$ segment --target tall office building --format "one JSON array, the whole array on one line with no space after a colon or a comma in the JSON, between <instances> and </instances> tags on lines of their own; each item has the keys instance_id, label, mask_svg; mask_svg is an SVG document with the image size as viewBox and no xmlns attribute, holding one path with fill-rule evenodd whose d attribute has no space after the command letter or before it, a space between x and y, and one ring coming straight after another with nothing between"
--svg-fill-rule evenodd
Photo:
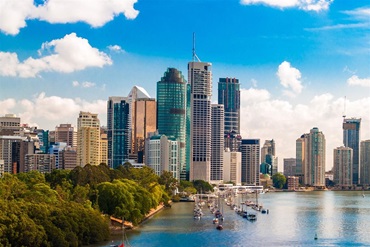
<instances>
[{"instance_id":1,"label":"tall office building","mask_svg":"<svg viewBox=\"0 0 370 247\"><path fill-rule=\"evenodd\" d=\"M21 152L21 143L27 139L28 138L17 136L0 136L0 160L3 160L3 169L5 173L12 173L16 174L17 173L19 169L17 168L20 166Z\"/></svg>"},{"instance_id":2,"label":"tall office building","mask_svg":"<svg viewBox=\"0 0 370 247\"><path fill-rule=\"evenodd\" d=\"M334 148L333 157L333 163L334 181L336 185L340 186L344 186L348 187L352 186L353 181L352 180L353 176L352 172L353 172L352 164L353 156L353 151L351 148L345 147L339 147L335 149Z\"/></svg>"},{"instance_id":3,"label":"tall office building","mask_svg":"<svg viewBox=\"0 0 370 247\"><path fill-rule=\"evenodd\" d=\"M307 161L306 155L307 155L306 151L308 148L307 149L308 139L308 134L303 134L301 137L296 140L296 161L295 176L299 178L299 182L300 184L304 184L304 170L305 164Z\"/></svg>"},{"instance_id":4,"label":"tall office building","mask_svg":"<svg viewBox=\"0 0 370 247\"><path fill-rule=\"evenodd\" d=\"M186 180L186 111L186 107L187 85L183 75L180 71L174 68L168 68L161 80L157 82L157 128L160 135L173 136L179 141L179 167L180 180Z\"/></svg>"},{"instance_id":5,"label":"tall office building","mask_svg":"<svg viewBox=\"0 0 370 247\"><path fill-rule=\"evenodd\" d=\"M131 157L132 158L137 159L137 155L134 151L134 142L135 136L134 138L135 122L135 103L137 99L151 99L151 98L147 91L143 88L138 86L134 86L127 97L127 101L129 105L129 119L128 123L129 129L129 153Z\"/></svg>"},{"instance_id":6,"label":"tall office building","mask_svg":"<svg viewBox=\"0 0 370 247\"><path fill-rule=\"evenodd\" d=\"M240 147L242 138L240 134L237 132L233 130L231 131L226 131L224 134L224 146L226 150L227 148L232 152L238 152Z\"/></svg>"},{"instance_id":7,"label":"tall office building","mask_svg":"<svg viewBox=\"0 0 370 247\"><path fill-rule=\"evenodd\" d=\"M1 117L0 118L0 135L8 136L12 136L19 132L20 128L20 118L13 114L6 114L5 116Z\"/></svg>"},{"instance_id":8,"label":"tall office building","mask_svg":"<svg viewBox=\"0 0 370 247\"><path fill-rule=\"evenodd\" d=\"M109 97L107 104L107 127L108 149L107 153L108 157L108 167L115 168L120 165L123 165L128 158L129 152L129 145L130 141L129 136L129 111L130 107L126 97Z\"/></svg>"},{"instance_id":9,"label":"tall office building","mask_svg":"<svg viewBox=\"0 0 370 247\"><path fill-rule=\"evenodd\" d=\"M186 86L186 180L190 181L190 167L192 158L191 155L191 85L188 83Z\"/></svg>"},{"instance_id":10,"label":"tall office building","mask_svg":"<svg viewBox=\"0 0 370 247\"><path fill-rule=\"evenodd\" d=\"M56 169L55 164L55 156L52 154L29 154L25 156L25 172L35 171L39 171L41 173L50 173L53 171L52 170Z\"/></svg>"},{"instance_id":11,"label":"tall office building","mask_svg":"<svg viewBox=\"0 0 370 247\"><path fill-rule=\"evenodd\" d=\"M242 139L242 144L241 142L240 150L242 155L241 172L241 180L242 184L251 185L259 185L259 174L260 168L259 170L260 160L260 140L258 139Z\"/></svg>"},{"instance_id":12,"label":"tall office building","mask_svg":"<svg viewBox=\"0 0 370 247\"><path fill-rule=\"evenodd\" d=\"M78 146L77 145L77 133L74 127L70 124L60 124L59 126L55 127L55 141L56 143L61 142L63 142L67 144L67 146L74 147Z\"/></svg>"},{"instance_id":13,"label":"tall office building","mask_svg":"<svg viewBox=\"0 0 370 247\"><path fill-rule=\"evenodd\" d=\"M361 141L360 146L360 150L361 156L360 160L361 168L361 184L366 185L370 185L370 140L364 140L366 141Z\"/></svg>"},{"instance_id":14,"label":"tall office building","mask_svg":"<svg viewBox=\"0 0 370 247\"><path fill-rule=\"evenodd\" d=\"M212 85L212 80L211 63L201 62L188 62L188 81L191 86L191 94L190 98L191 106L191 129L190 138L191 144L190 157L190 180L201 180L210 181L211 144L211 107Z\"/></svg>"},{"instance_id":15,"label":"tall office building","mask_svg":"<svg viewBox=\"0 0 370 247\"><path fill-rule=\"evenodd\" d=\"M230 151L229 149L225 149L223 160L223 181L227 183L227 182L231 181L232 182L236 185L241 185L241 152Z\"/></svg>"},{"instance_id":16,"label":"tall office building","mask_svg":"<svg viewBox=\"0 0 370 247\"><path fill-rule=\"evenodd\" d=\"M224 144L224 105L220 104L212 104L211 107L211 152L210 175L210 180L216 183L220 183L223 179L223 166Z\"/></svg>"},{"instance_id":17,"label":"tall office building","mask_svg":"<svg viewBox=\"0 0 370 247\"><path fill-rule=\"evenodd\" d=\"M276 148L275 147L275 142L272 138L272 140L265 140L265 142L262 148L261 149L261 163L265 163L270 165L271 167L271 176L277 173L278 171L278 160L275 153Z\"/></svg>"},{"instance_id":18,"label":"tall office building","mask_svg":"<svg viewBox=\"0 0 370 247\"><path fill-rule=\"evenodd\" d=\"M218 104L223 104L225 111L224 125L225 132L235 131L240 134L240 87L239 80L234 78L219 78L218 87Z\"/></svg>"},{"instance_id":19,"label":"tall office building","mask_svg":"<svg viewBox=\"0 0 370 247\"><path fill-rule=\"evenodd\" d=\"M297 153L297 157L301 157L301 161L297 158L297 167L300 162L302 165L304 177L304 184L317 187L324 187L325 185L325 135L315 127L311 129L309 134L305 134L299 141L302 145L301 153Z\"/></svg>"},{"instance_id":20,"label":"tall office building","mask_svg":"<svg viewBox=\"0 0 370 247\"><path fill-rule=\"evenodd\" d=\"M343 143L345 147L349 147L353 149L353 178L352 180L355 185L359 183L360 181L360 168L359 163L360 151L359 147L360 143L360 129L361 119L353 118L344 118L343 123Z\"/></svg>"},{"instance_id":21,"label":"tall office building","mask_svg":"<svg viewBox=\"0 0 370 247\"><path fill-rule=\"evenodd\" d=\"M295 176L296 172L296 158L286 158L283 160L284 164L284 176L288 177L289 176Z\"/></svg>"},{"instance_id":22,"label":"tall office building","mask_svg":"<svg viewBox=\"0 0 370 247\"><path fill-rule=\"evenodd\" d=\"M133 120L132 122L134 127L133 130L132 148L132 153L138 163L143 163L145 158L144 155L145 144L145 140L148 136L148 132L154 132L157 130L156 123L156 102L154 98L146 99L142 98L138 99L134 102L133 115Z\"/></svg>"},{"instance_id":23,"label":"tall office building","mask_svg":"<svg viewBox=\"0 0 370 247\"><path fill-rule=\"evenodd\" d=\"M81 111L77 120L78 125L77 130L77 136L78 134L77 143L77 165L82 167L87 164L94 165L100 165L100 122L97 115L89 112L83 112Z\"/></svg>"},{"instance_id":24,"label":"tall office building","mask_svg":"<svg viewBox=\"0 0 370 247\"><path fill-rule=\"evenodd\" d=\"M56 142L55 144L51 146L49 150L49 154L50 154L54 155L55 165L55 169L63 169L62 164L62 151L68 146L67 143L63 142Z\"/></svg>"}]
</instances>

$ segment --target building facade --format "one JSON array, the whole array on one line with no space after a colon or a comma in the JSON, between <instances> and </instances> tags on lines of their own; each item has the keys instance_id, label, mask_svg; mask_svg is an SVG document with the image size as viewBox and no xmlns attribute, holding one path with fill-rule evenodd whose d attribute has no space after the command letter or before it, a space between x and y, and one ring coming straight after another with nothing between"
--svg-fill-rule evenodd
<instances>
[{"instance_id":1,"label":"building facade","mask_svg":"<svg viewBox=\"0 0 370 247\"><path fill-rule=\"evenodd\" d=\"M93 165L100 165L100 122L97 115L89 112L83 112L81 111L77 120L78 126L77 159L77 165L82 167L88 164Z\"/></svg>"},{"instance_id":2,"label":"building facade","mask_svg":"<svg viewBox=\"0 0 370 247\"><path fill-rule=\"evenodd\" d=\"M1 117L0 118L0 135L7 136L11 136L16 134L20 129L20 118L13 114L6 114L5 116Z\"/></svg>"},{"instance_id":3,"label":"building facade","mask_svg":"<svg viewBox=\"0 0 370 247\"><path fill-rule=\"evenodd\" d=\"M333 162L334 182L337 186L348 187L352 186L353 182L353 151L351 148L345 147L339 147L335 149L334 148L333 157Z\"/></svg>"},{"instance_id":4,"label":"building facade","mask_svg":"<svg viewBox=\"0 0 370 247\"><path fill-rule=\"evenodd\" d=\"M223 160L223 181L227 183L227 182L231 181L232 182L236 185L241 185L241 152L239 152L231 151L227 149L224 153Z\"/></svg>"},{"instance_id":5,"label":"building facade","mask_svg":"<svg viewBox=\"0 0 370 247\"><path fill-rule=\"evenodd\" d=\"M130 140L129 135L130 131L129 124L129 116L130 106L128 102L126 97L109 97L107 104L107 139L108 137L107 146L107 163L110 168L115 168L123 164L128 160L129 156L129 150Z\"/></svg>"},{"instance_id":6,"label":"building facade","mask_svg":"<svg viewBox=\"0 0 370 247\"><path fill-rule=\"evenodd\" d=\"M41 173L48 173L53 172L51 171L55 169L55 156L52 154L27 154L25 158L25 172L35 171L39 171Z\"/></svg>"},{"instance_id":7,"label":"building facade","mask_svg":"<svg viewBox=\"0 0 370 247\"><path fill-rule=\"evenodd\" d=\"M168 136L173 136L179 141L179 162L180 180L186 180L187 171L186 166L186 108L187 86L186 80L180 71L174 68L168 68L161 80L157 82L157 128L159 133Z\"/></svg>"},{"instance_id":8,"label":"building facade","mask_svg":"<svg viewBox=\"0 0 370 247\"><path fill-rule=\"evenodd\" d=\"M224 128L225 132L236 131L234 132L240 133L240 87L239 80L235 78L219 78L218 87L218 104L224 105L225 114L224 121Z\"/></svg>"},{"instance_id":9,"label":"building facade","mask_svg":"<svg viewBox=\"0 0 370 247\"><path fill-rule=\"evenodd\" d=\"M360 180L360 166L359 162L360 154L360 133L361 119L353 118L345 118L343 121L343 143L345 147L347 147L352 148L353 152L353 184L359 184Z\"/></svg>"},{"instance_id":10,"label":"building facade","mask_svg":"<svg viewBox=\"0 0 370 247\"><path fill-rule=\"evenodd\" d=\"M284 176L288 177L289 176L295 176L296 172L296 158L286 158L283 160L284 166Z\"/></svg>"},{"instance_id":11,"label":"building facade","mask_svg":"<svg viewBox=\"0 0 370 247\"><path fill-rule=\"evenodd\" d=\"M190 130L191 134L190 141L191 141L190 160L190 180L201 180L210 181L211 144L211 108L212 86L212 80L211 63L199 62L188 62L188 81L191 86L191 100L190 98L191 106L191 126Z\"/></svg>"},{"instance_id":12,"label":"building facade","mask_svg":"<svg viewBox=\"0 0 370 247\"><path fill-rule=\"evenodd\" d=\"M224 105L220 104L212 104L211 107L211 152L210 175L210 180L214 183L218 183L223 180L223 166L224 144Z\"/></svg>"},{"instance_id":13,"label":"building facade","mask_svg":"<svg viewBox=\"0 0 370 247\"><path fill-rule=\"evenodd\" d=\"M247 185L259 185L260 157L260 140L258 139L242 139L240 149L242 157L241 170L241 180L242 184Z\"/></svg>"},{"instance_id":14,"label":"building facade","mask_svg":"<svg viewBox=\"0 0 370 247\"><path fill-rule=\"evenodd\" d=\"M361 175L361 184L366 185L370 185L370 140L364 140L366 141L361 141L360 146L360 153Z\"/></svg>"},{"instance_id":15,"label":"building facade","mask_svg":"<svg viewBox=\"0 0 370 247\"><path fill-rule=\"evenodd\" d=\"M275 147L275 142L272 138L272 140L265 140L265 142L262 148L261 149L261 162L262 164L265 163L269 164L271 167L271 174L268 174L271 176L277 173L278 169L278 160L275 153L276 148Z\"/></svg>"},{"instance_id":16,"label":"building facade","mask_svg":"<svg viewBox=\"0 0 370 247\"><path fill-rule=\"evenodd\" d=\"M70 124L60 124L59 126L55 127L55 142L66 143L66 145L72 147L76 147L77 145L77 132L74 127Z\"/></svg>"},{"instance_id":17,"label":"building facade","mask_svg":"<svg viewBox=\"0 0 370 247\"><path fill-rule=\"evenodd\" d=\"M179 143L176 137L168 137L165 135L154 135L149 138L149 142L147 152L148 157L146 157L147 161L147 165L153 169L159 177L163 171L167 171L171 172L172 176L177 179L180 179L179 158L180 157L179 152Z\"/></svg>"}]
</instances>

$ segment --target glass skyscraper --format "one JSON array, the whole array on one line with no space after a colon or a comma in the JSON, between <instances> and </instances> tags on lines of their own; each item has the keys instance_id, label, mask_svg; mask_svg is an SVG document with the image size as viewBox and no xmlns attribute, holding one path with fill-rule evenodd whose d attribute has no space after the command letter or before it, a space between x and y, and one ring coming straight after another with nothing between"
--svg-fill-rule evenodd
<instances>
[{"instance_id":1,"label":"glass skyscraper","mask_svg":"<svg viewBox=\"0 0 370 247\"><path fill-rule=\"evenodd\" d=\"M345 118L343 122L343 143L345 147L349 147L353 149L353 178L352 180L353 184L358 184L360 181L359 159L360 155L360 129L361 119L352 118L348 119Z\"/></svg>"},{"instance_id":2,"label":"glass skyscraper","mask_svg":"<svg viewBox=\"0 0 370 247\"><path fill-rule=\"evenodd\" d=\"M179 141L179 165L180 179L185 180L187 172L186 167L186 108L187 86L185 79L181 72L174 68L168 68L161 80L157 82L157 126L159 135L173 136Z\"/></svg>"},{"instance_id":3,"label":"glass skyscraper","mask_svg":"<svg viewBox=\"0 0 370 247\"><path fill-rule=\"evenodd\" d=\"M107 129L108 143L108 163L109 167L114 168L122 164L128 160L129 148L129 109L129 105L125 97L109 97L107 104L107 123L108 131Z\"/></svg>"},{"instance_id":4,"label":"glass skyscraper","mask_svg":"<svg viewBox=\"0 0 370 247\"><path fill-rule=\"evenodd\" d=\"M239 80L234 78L220 78L218 84L218 104L223 104L225 111L225 119L224 123L225 132L235 131L240 134L240 87Z\"/></svg>"}]
</instances>

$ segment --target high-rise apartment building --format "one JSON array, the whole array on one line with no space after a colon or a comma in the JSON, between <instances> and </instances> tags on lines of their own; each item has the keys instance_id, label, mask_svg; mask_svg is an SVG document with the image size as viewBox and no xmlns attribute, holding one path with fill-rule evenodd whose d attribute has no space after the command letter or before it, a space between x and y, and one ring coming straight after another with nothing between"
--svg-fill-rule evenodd
<instances>
[{"instance_id":1,"label":"high-rise apartment building","mask_svg":"<svg viewBox=\"0 0 370 247\"><path fill-rule=\"evenodd\" d=\"M109 97L107 104L107 127L108 149L108 166L112 168L116 168L117 166L122 165L128 160L130 139L129 132L130 131L129 124L129 114L130 106L126 97Z\"/></svg>"},{"instance_id":2,"label":"high-rise apartment building","mask_svg":"<svg viewBox=\"0 0 370 247\"><path fill-rule=\"evenodd\" d=\"M0 136L0 160L3 160L4 166L3 164L3 169L5 173L17 173L18 167L20 164L20 152L21 148L20 147L22 142L27 139L25 137L15 136Z\"/></svg>"},{"instance_id":3,"label":"high-rise apartment building","mask_svg":"<svg viewBox=\"0 0 370 247\"><path fill-rule=\"evenodd\" d=\"M210 180L215 183L220 183L223 179L223 166L224 144L224 105L220 104L212 104L211 107L211 152L210 175Z\"/></svg>"},{"instance_id":4,"label":"high-rise apartment building","mask_svg":"<svg viewBox=\"0 0 370 247\"><path fill-rule=\"evenodd\" d=\"M306 159L307 154L308 146L307 148L308 140L308 134L303 134L301 137L296 140L296 161L295 176L299 178L299 182L300 184L304 184L304 170L305 164L307 161L307 157Z\"/></svg>"},{"instance_id":5,"label":"high-rise apartment building","mask_svg":"<svg viewBox=\"0 0 370 247\"><path fill-rule=\"evenodd\" d=\"M345 118L343 121L343 143L345 147L349 147L353 149L353 184L358 184L360 181L360 166L359 162L360 154L360 131L361 119L353 118Z\"/></svg>"},{"instance_id":6,"label":"high-rise apartment building","mask_svg":"<svg viewBox=\"0 0 370 247\"><path fill-rule=\"evenodd\" d=\"M177 138L159 134L158 135L154 135L148 138L149 144L146 144L148 153L146 155L147 165L153 169L158 176L162 175L162 171L169 171L175 179L180 179L179 168L179 143Z\"/></svg>"},{"instance_id":7,"label":"high-rise apartment building","mask_svg":"<svg viewBox=\"0 0 370 247\"><path fill-rule=\"evenodd\" d=\"M260 140L258 139L242 139L242 144L241 142L240 150L242 155L241 172L241 180L242 184L249 185L259 185L260 157Z\"/></svg>"},{"instance_id":8,"label":"high-rise apartment building","mask_svg":"<svg viewBox=\"0 0 370 247\"><path fill-rule=\"evenodd\" d=\"M65 145L72 147L76 147L77 145L77 132L74 127L70 124L60 124L59 126L55 127L55 142L58 143L58 142L61 143L62 142L67 144Z\"/></svg>"},{"instance_id":9,"label":"high-rise apartment building","mask_svg":"<svg viewBox=\"0 0 370 247\"><path fill-rule=\"evenodd\" d=\"M370 140L364 140L366 141L361 141L360 146L360 153L361 175L361 184L366 185L370 185Z\"/></svg>"},{"instance_id":10,"label":"high-rise apartment building","mask_svg":"<svg viewBox=\"0 0 370 247\"><path fill-rule=\"evenodd\" d=\"M78 126L77 130L78 134L77 143L77 165L82 167L87 164L94 165L100 165L100 122L97 115L89 112L83 112L81 111L77 120Z\"/></svg>"},{"instance_id":11,"label":"high-rise apartment building","mask_svg":"<svg viewBox=\"0 0 370 247\"><path fill-rule=\"evenodd\" d=\"M303 175L303 184L318 187L325 187L325 144L325 135L315 127L311 129L309 134L305 134L297 140L296 145L297 148L296 153L296 165L297 167L302 165Z\"/></svg>"},{"instance_id":12,"label":"high-rise apartment building","mask_svg":"<svg viewBox=\"0 0 370 247\"><path fill-rule=\"evenodd\" d=\"M339 147L335 149L334 148L333 157L333 163L334 181L336 185L341 186L349 187L352 186L353 180L352 182L353 174L352 162L353 160L353 151L351 148L345 147Z\"/></svg>"},{"instance_id":13,"label":"high-rise apartment building","mask_svg":"<svg viewBox=\"0 0 370 247\"><path fill-rule=\"evenodd\" d=\"M159 135L173 136L179 141L179 171L181 180L186 180L187 171L186 170L186 108L187 86L185 78L180 71L174 68L168 68L161 80L157 82L157 127Z\"/></svg>"},{"instance_id":14,"label":"high-rise apartment building","mask_svg":"<svg viewBox=\"0 0 370 247\"><path fill-rule=\"evenodd\" d=\"M240 133L240 87L239 80L235 78L219 78L218 87L218 104L223 104L225 110L224 125L225 132L236 131L234 132Z\"/></svg>"},{"instance_id":15,"label":"high-rise apartment building","mask_svg":"<svg viewBox=\"0 0 370 247\"><path fill-rule=\"evenodd\" d=\"M190 139L191 143L190 158L190 180L201 180L210 181L211 144L211 107L212 85L212 80L211 63L201 62L188 62L188 81L191 87L191 94L190 98L191 106L191 118Z\"/></svg>"},{"instance_id":16,"label":"high-rise apartment building","mask_svg":"<svg viewBox=\"0 0 370 247\"><path fill-rule=\"evenodd\" d=\"M29 154L25 156L25 172L35 171L39 171L41 173L48 173L53 172L51 171L55 169L55 156L52 154Z\"/></svg>"},{"instance_id":17,"label":"high-rise apartment building","mask_svg":"<svg viewBox=\"0 0 370 247\"><path fill-rule=\"evenodd\" d=\"M54 155L55 165L55 169L62 169L62 151L67 147L67 143L63 142L56 142L55 144L51 146L49 150L49 154L53 154Z\"/></svg>"}]
</instances>

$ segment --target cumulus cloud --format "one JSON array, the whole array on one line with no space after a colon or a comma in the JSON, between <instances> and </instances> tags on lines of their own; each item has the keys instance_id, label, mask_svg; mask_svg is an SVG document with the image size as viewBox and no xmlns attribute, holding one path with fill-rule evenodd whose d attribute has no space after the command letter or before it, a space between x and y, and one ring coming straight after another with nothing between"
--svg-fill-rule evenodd
<instances>
[{"instance_id":1,"label":"cumulus cloud","mask_svg":"<svg viewBox=\"0 0 370 247\"><path fill-rule=\"evenodd\" d=\"M279 167L282 171L284 158L295 158L295 142L298 137L305 133L309 133L310 129L317 127L324 133L326 140L326 169L330 170L333 164L332 157L333 149L343 145L342 134L342 114L344 103L344 98L336 98L331 94L316 95L306 103L294 104L286 100L281 100L275 99L270 95L266 98L266 90L257 90L253 88L241 89L241 134L243 138L258 138L263 145L264 141L270 139L274 139L276 143L276 151L279 158ZM346 104L347 117L357 117L362 118L361 135L362 140L370 139L370 97L365 98L352 101L347 99ZM249 98L254 95L256 96L252 99ZM257 96L265 95L263 98Z\"/></svg>"},{"instance_id":2,"label":"cumulus cloud","mask_svg":"<svg viewBox=\"0 0 370 247\"><path fill-rule=\"evenodd\" d=\"M240 0L241 4L248 5L258 4L262 4L274 7L281 8L291 8L295 7L306 11L315 11L317 12L328 9L330 4L334 1L332 0Z\"/></svg>"},{"instance_id":3,"label":"cumulus cloud","mask_svg":"<svg viewBox=\"0 0 370 247\"><path fill-rule=\"evenodd\" d=\"M83 88L91 88L96 86L96 83L85 81L86 82L81 82L81 83L77 81L73 81L72 83L73 87L77 87L81 86Z\"/></svg>"},{"instance_id":4,"label":"cumulus cloud","mask_svg":"<svg viewBox=\"0 0 370 247\"><path fill-rule=\"evenodd\" d=\"M33 20L33 19L46 21L50 23L70 23L83 22L87 23L93 27L101 27L106 23L114 19L114 17L123 14L128 19L135 19L139 12L133 8L137 0L87 0L80 0L68 1L52 0L44 1L44 3L36 6L33 0L24 0L20 1L8 0L2 0L0 3L0 30L8 34L15 35L19 33L19 29L26 26L26 20Z\"/></svg>"},{"instance_id":5,"label":"cumulus cloud","mask_svg":"<svg viewBox=\"0 0 370 247\"><path fill-rule=\"evenodd\" d=\"M355 86L370 87L370 78L360 78L356 75L354 75L347 80L347 84L351 86Z\"/></svg>"},{"instance_id":6,"label":"cumulus cloud","mask_svg":"<svg viewBox=\"0 0 370 247\"><path fill-rule=\"evenodd\" d=\"M54 71L64 73L69 73L91 67L97 67L101 68L105 65L111 65L112 61L108 55L91 46L87 39L78 37L74 32L70 34L66 35L62 38L43 43L39 52L40 58L34 58L30 57L22 62L20 62L16 53L4 52L0 52L0 76L17 76L25 78L36 77L40 72L47 71L45 72Z\"/></svg>"},{"instance_id":7,"label":"cumulus cloud","mask_svg":"<svg viewBox=\"0 0 370 247\"><path fill-rule=\"evenodd\" d=\"M31 98L19 100L11 99L7 99L0 102L3 107L4 102L8 102L9 107L0 110L1 114L13 113L21 118L21 122L31 124L35 123L37 127L47 129L52 129L61 123L72 123L76 125L79 111L88 111L94 113L98 113L102 125L105 124L106 114L106 100L99 100L89 101L78 98L65 98L57 96L48 96L43 92Z\"/></svg>"},{"instance_id":8,"label":"cumulus cloud","mask_svg":"<svg viewBox=\"0 0 370 247\"><path fill-rule=\"evenodd\" d=\"M292 67L290 63L286 61L285 61L280 64L278 68L277 75L280 81L280 83L283 87L289 89L284 91L284 95L285 94L292 97L296 95L297 94L301 93L303 87L300 80L301 78L301 74L299 70L293 67Z\"/></svg>"},{"instance_id":9,"label":"cumulus cloud","mask_svg":"<svg viewBox=\"0 0 370 247\"><path fill-rule=\"evenodd\" d=\"M118 53L122 53L125 51L118 45L111 45L107 47L110 51Z\"/></svg>"}]
</instances>

